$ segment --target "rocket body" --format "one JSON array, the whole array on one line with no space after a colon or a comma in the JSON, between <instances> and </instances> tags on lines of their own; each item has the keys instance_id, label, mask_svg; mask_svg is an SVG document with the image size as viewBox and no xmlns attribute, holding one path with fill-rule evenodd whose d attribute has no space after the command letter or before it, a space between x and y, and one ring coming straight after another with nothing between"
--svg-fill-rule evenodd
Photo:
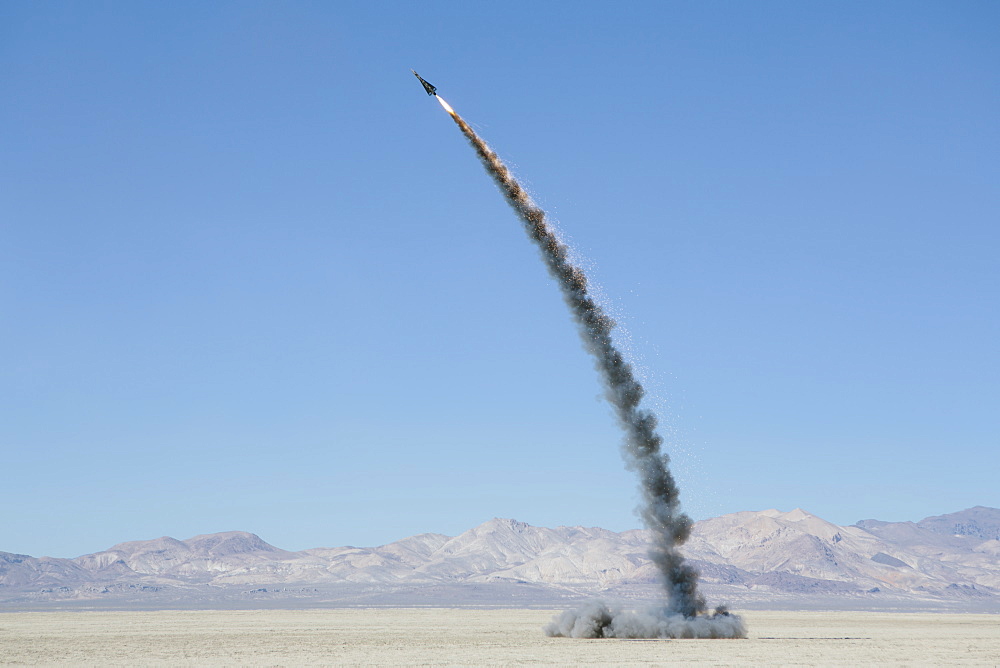
<instances>
[{"instance_id":1,"label":"rocket body","mask_svg":"<svg viewBox=\"0 0 1000 668\"><path fill-rule=\"evenodd\" d=\"M411 71L421 83L429 96L436 96L436 87L431 84L425 80L417 73L411 69Z\"/></svg>"}]
</instances>

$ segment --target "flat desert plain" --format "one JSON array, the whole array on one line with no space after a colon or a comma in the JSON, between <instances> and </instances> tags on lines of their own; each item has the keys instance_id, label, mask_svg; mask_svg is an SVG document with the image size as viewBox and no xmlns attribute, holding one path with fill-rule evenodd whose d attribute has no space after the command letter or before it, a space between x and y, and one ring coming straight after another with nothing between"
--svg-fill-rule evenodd
<instances>
[{"instance_id":1,"label":"flat desert plain","mask_svg":"<svg viewBox=\"0 0 1000 668\"><path fill-rule=\"evenodd\" d=\"M546 637L540 629L557 611L448 609L378 609L204 611L89 611L0 613L0 664L53 665L336 665L502 666L507 665L665 665L684 663L716 665L1000 665L1000 619L999 615L848 612L743 612L750 629L748 640L581 640Z\"/></svg>"}]
</instances>

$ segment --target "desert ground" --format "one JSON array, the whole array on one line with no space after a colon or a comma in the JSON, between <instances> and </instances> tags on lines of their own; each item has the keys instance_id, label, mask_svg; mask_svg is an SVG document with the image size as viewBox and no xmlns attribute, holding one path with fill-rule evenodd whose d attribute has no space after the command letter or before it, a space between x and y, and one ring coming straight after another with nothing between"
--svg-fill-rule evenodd
<instances>
[{"instance_id":1,"label":"desert ground","mask_svg":"<svg viewBox=\"0 0 1000 668\"><path fill-rule=\"evenodd\" d=\"M662 665L685 663L716 665L1000 665L1000 616L976 614L751 611L743 614L750 628L748 640L578 640L546 637L540 629L557 611L506 609L369 609L210 611L89 611L0 613L0 664L11 665L350 665L496 666L511 665Z\"/></svg>"}]
</instances>

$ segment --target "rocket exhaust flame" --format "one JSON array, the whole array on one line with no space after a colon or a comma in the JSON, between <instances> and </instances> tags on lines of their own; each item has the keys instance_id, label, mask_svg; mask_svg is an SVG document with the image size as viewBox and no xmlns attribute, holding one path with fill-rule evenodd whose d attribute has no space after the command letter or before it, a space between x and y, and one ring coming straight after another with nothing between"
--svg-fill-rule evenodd
<instances>
[{"instance_id":1,"label":"rocket exhaust flame","mask_svg":"<svg viewBox=\"0 0 1000 668\"><path fill-rule=\"evenodd\" d=\"M546 633L553 636L592 637L713 637L746 637L741 619L721 608L708 615L705 601L697 589L697 573L677 550L690 534L693 522L680 509L678 488L667 466L669 457L661 451L662 437L656 432L657 418L653 413L639 407L644 391L630 365L613 343L611 333L616 324L588 292L588 281L583 271L570 261L568 247L559 240L547 222L545 212L538 208L496 154L444 100L438 97L439 102L451 116L476 152L480 160L522 222L529 237L537 247L550 274L556 281L577 325L585 349L592 355L604 385L604 392L625 435L622 450L627 467L639 475L642 498L641 517L654 538L649 554L662 575L666 598L665 605L647 613L611 613L601 602L577 611L567 611L546 627Z\"/></svg>"},{"instance_id":2,"label":"rocket exhaust flame","mask_svg":"<svg viewBox=\"0 0 1000 668\"><path fill-rule=\"evenodd\" d=\"M444 99L439 96L435 96L441 105L447 112L453 116L455 116L455 111Z\"/></svg>"}]
</instances>

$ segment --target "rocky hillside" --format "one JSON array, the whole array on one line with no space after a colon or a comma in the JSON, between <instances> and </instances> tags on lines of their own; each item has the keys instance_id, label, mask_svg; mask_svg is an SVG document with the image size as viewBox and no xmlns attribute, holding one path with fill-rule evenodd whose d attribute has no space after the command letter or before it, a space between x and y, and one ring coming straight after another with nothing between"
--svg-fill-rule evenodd
<instances>
[{"instance_id":1,"label":"rocky hillside","mask_svg":"<svg viewBox=\"0 0 1000 668\"><path fill-rule=\"evenodd\" d=\"M647 537L640 529L618 533L596 528L568 527L544 528L506 519L493 519L456 537L425 533L375 548L318 548L295 552L284 551L247 532L226 532L179 540L169 537L118 544L105 551L72 559L39 558L0 552L0 601L5 607L69 601L156 606L295 602L338 605L401 604L551 605L578 598L654 599L658 595L657 574L646 555ZM703 586L709 597L746 605L794 605L891 606L1000 608L1000 510L978 507L917 522L890 523L867 519L852 526L838 526L801 510L742 512L698 522L684 551L701 571Z\"/></svg>"}]
</instances>

